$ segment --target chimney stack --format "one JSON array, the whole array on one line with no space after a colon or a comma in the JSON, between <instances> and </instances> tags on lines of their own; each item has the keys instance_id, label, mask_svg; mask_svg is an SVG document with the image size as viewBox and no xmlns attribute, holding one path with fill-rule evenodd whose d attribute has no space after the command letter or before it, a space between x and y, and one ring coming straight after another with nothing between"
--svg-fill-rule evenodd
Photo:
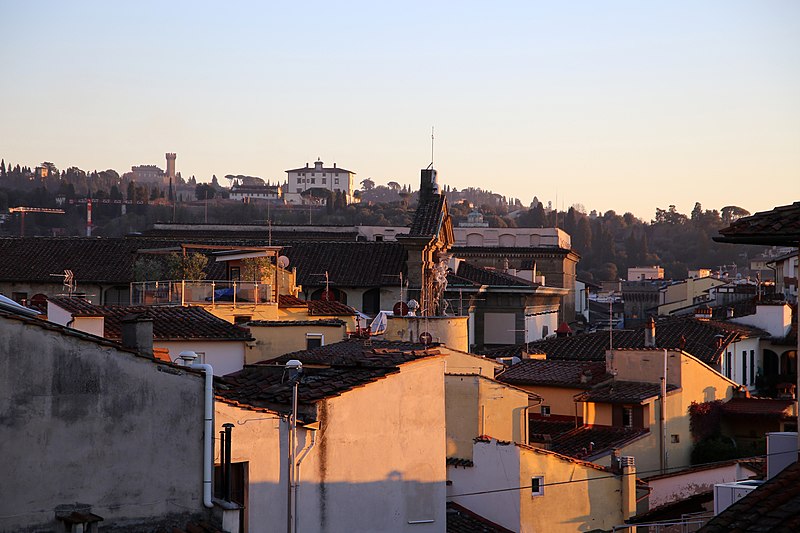
<instances>
[{"instance_id":1,"label":"chimney stack","mask_svg":"<svg viewBox=\"0 0 800 533\"><path fill-rule=\"evenodd\" d=\"M148 356L153 357L153 320L143 315L129 314L122 319L121 326L122 345L126 348L132 349Z\"/></svg>"},{"instance_id":2,"label":"chimney stack","mask_svg":"<svg viewBox=\"0 0 800 533\"><path fill-rule=\"evenodd\" d=\"M645 340L644 345L648 348L656 348L656 328L655 321L651 315L648 320L645 330Z\"/></svg>"}]
</instances>

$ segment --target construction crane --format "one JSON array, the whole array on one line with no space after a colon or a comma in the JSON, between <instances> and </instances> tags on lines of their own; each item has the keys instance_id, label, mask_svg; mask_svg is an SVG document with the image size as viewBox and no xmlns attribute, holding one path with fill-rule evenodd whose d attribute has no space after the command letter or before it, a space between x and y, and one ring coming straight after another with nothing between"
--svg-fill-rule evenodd
<instances>
[{"instance_id":1,"label":"construction crane","mask_svg":"<svg viewBox=\"0 0 800 533\"><path fill-rule=\"evenodd\" d=\"M9 213L20 213L20 236L24 238L25 222L25 213L39 213L60 214L64 214L64 210L60 209L47 208L29 207L19 206L17 207L9 208Z\"/></svg>"}]
</instances>

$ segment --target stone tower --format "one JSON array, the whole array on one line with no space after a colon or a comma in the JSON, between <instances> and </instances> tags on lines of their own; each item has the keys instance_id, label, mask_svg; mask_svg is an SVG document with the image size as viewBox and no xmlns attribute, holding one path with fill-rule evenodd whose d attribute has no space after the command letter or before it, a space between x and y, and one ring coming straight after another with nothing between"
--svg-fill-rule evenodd
<instances>
[{"instance_id":1,"label":"stone tower","mask_svg":"<svg viewBox=\"0 0 800 533\"><path fill-rule=\"evenodd\" d=\"M176 174L175 169L176 153L166 153L166 177L172 182L175 178Z\"/></svg>"}]
</instances>

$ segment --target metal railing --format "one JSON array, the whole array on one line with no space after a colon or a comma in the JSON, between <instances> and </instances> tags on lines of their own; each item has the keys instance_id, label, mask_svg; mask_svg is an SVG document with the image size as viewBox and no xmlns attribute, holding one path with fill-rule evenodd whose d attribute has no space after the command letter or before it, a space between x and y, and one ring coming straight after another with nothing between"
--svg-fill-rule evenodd
<instances>
[{"instance_id":1,"label":"metal railing","mask_svg":"<svg viewBox=\"0 0 800 533\"><path fill-rule=\"evenodd\" d=\"M682 514L680 519L657 521L645 523L639 523L615 526L611 531L618 532L626 531L640 533L692 533L697 531L713 517L713 512L707 511L703 512Z\"/></svg>"},{"instance_id":2,"label":"metal railing","mask_svg":"<svg viewBox=\"0 0 800 533\"><path fill-rule=\"evenodd\" d=\"M134 282L130 284L130 305L217 305L250 306L265 303L276 303L273 285L255 282L230 281L220 280L165 280L158 281Z\"/></svg>"}]
</instances>

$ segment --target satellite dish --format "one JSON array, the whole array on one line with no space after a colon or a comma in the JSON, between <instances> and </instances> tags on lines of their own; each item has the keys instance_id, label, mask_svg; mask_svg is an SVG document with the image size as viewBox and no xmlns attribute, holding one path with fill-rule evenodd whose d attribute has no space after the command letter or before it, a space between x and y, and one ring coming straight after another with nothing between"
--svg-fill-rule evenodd
<instances>
[{"instance_id":1,"label":"satellite dish","mask_svg":"<svg viewBox=\"0 0 800 533\"><path fill-rule=\"evenodd\" d=\"M284 255L282 255L277 258L277 266L280 268L285 269L289 266L289 262L290 262L288 257Z\"/></svg>"},{"instance_id":2,"label":"satellite dish","mask_svg":"<svg viewBox=\"0 0 800 533\"><path fill-rule=\"evenodd\" d=\"M409 306L404 302L400 301L394 305L393 310L394 315L399 316L406 316L409 311Z\"/></svg>"},{"instance_id":3,"label":"satellite dish","mask_svg":"<svg viewBox=\"0 0 800 533\"><path fill-rule=\"evenodd\" d=\"M428 332L424 332L419 335L419 339L421 343L427 345L432 343L433 339L432 335Z\"/></svg>"}]
</instances>

